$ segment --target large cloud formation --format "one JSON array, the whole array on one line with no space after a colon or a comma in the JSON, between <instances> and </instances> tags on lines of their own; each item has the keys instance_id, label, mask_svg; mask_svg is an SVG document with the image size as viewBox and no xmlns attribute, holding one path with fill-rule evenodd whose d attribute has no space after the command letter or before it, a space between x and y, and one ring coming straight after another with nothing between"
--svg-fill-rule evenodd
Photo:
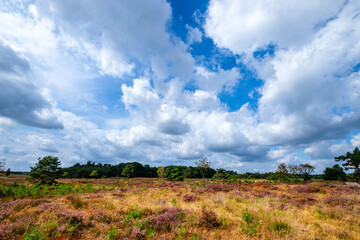
<instances>
[{"instance_id":1,"label":"large cloud formation","mask_svg":"<svg viewBox=\"0 0 360 240\"><path fill-rule=\"evenodd\" d=\"M359 130L360 58L360 7L357 1L334 1L325 5L320 1L280 1L210 0L206 13L201 16L204 20L203 25L192 26L186 23L186 43L172 32L172 7L166 0L144 1L53 1L37 0L30 4L24 0L19 6L10 1L0 4L0 36L11 44L0 44L0 50L9 60L0 59L0 88L8 90L0 95L0 119L0 130L3 134L0 138L1 155L14 159L14 164L42 154L57 153L68 164L90 160L115 163L136 160L154 165L175 163L192 164L194 159L210 157L216 167L262 171L272 170L279 162L292 162L307 161L321 169L329 163L331 158L359 144L359 135L350 131ZM205 60L206 56L192 56L190 51L205 39L211 38L219 55L236 57L235 66L223 68L216 57ZM254 96L254 90L259 97L254 99L255 105L247 103L232 111L220 96L238 94ZM257 89L239 89L239 81L250 81L242 65L263 82ZM42 128L64 128L61 132L54 130L40 133L9 123L9 118L24 125ZM350 133L350 139L344 140Z\"/></svg>"},{"instance_id":2,"label":"large cloud formation","mask_svg":"<svg viewBox=\"0 0 360 240\"><path fill-rule=\"evenodd\" d=\"M25 125L43 128L53 128L57 129L64 127L55 117L51 115L51 105L29 79L31 70L28 60L23 56L12 49L4 40L0 39L0 87L1 91L0 100L0 115L14 120Z\"/></svg>"}]
</instances>

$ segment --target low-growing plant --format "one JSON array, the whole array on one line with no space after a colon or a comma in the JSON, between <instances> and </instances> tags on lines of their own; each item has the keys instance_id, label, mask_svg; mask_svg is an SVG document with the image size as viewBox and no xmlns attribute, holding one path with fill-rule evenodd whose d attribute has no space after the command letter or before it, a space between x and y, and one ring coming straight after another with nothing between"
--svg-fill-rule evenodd
<instances>
[{"instance_id":1,"label":"low-growing plant","mask_svg":"<svg viewBox=\"0 0 360 240\"><path fill-rule=\"evenodd\" d=\"M244 223L240 224L240 228L241 230L245 235L252 236L256 234L258 229L260 225L251 213L248 212L248 209L246 209L246 210L242 217Z\"/></svg>"},{"instance_id":2,"label":"low-growing plant","mask_svg":"<svg viewBox=\"0 0 360 240\"><path fill-rule=\"evenodd\" d=\"M81 198L80 196L76 195L70 195L72 196L68 196L67 199L71 202L72 206L76 209L78 209L82 208L85 204Z\"/></svg>"},{"instance_id":3,"label":"low-growing plant","mask_svg":"<svg viewBox=\"0 0 360 240\"><path fill-rule=\"evenodd\" d=\"M112 226L111 230L108 232L107 237L106 239L109 240L115 240L118 238L116 238L118 234L118 231L115 226Z\"/></svg>"},{"instance_id":4,"label":"low-growing plant","mask_svg":"<svg viewBox=\"0 0 360 240\"><path fill-rule=\"evenodd\" d=\"M202 208L201 216L200 217L199 221L199 225L208 229L216 228L220 226L220 222L215 212L211 210L208 210L204 208Z\"/></svg>"},{"instance_id":5,"label":"low-growing plant","mask_svg":"<svg viewBox=\"0 0 360 240\"><path fill-rule=\"evenodd\" d=\"M274 222L273 222L271 226L273 231L279 234L286 234L290 232L291 228L291 226L286 222L282 220L278 220Z\"/></svg>"}]
</instances>

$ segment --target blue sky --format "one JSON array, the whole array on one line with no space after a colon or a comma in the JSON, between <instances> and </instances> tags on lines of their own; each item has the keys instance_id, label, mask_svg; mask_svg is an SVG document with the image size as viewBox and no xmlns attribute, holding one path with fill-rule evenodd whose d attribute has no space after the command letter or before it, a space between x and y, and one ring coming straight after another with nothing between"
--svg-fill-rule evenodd
<instances>
[{"instance_id":1,"label":"blue sky","mask_svg":"<svg viewBox=\"0 0 360 240\"><path fill-rule=\"evenodd\" d=\"M41 157L49 155L59 156L63 166L90 161L114 164L135 161L154 166L175 164L180 165L193 165L196 160L206 157L210 159L214 168L222 167L240 172L253 171L274 171L279 163L308 163L314 165L318 173L335 163L333 159L360 145L360 68L360 5L358 1L335 0L324 5L322 1L255 1L242 0L176 1L154 0L115 1L7 0L0 2L0 158L6 159L6 167L15 170L27 171Z\"/></svg>"}]
</instances>

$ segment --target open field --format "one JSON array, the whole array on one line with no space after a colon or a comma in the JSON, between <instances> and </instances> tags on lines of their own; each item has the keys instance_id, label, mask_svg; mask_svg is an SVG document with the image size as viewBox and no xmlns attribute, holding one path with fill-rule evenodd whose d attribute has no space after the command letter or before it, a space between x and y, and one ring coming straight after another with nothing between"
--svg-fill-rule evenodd
<instances>
[{"instance_id":1,"label":"open field","mask_svg":"<svg viewBox=\"0 0 360 240\"><path fill-rule=\"evenodd\" d=\"M165 180L140 178L132 179L115 178L111 179L62 179L58 185L48 187L32 185L20 176L0 177L1 200L0 209L0 239L228 239L360 239L360 187L348 186L341 182L315 182L304 184L271 183L263 181L251 182L209 181L204 186L201 180L187 179L183 182L170 182Z\"/></svg>"}]
</instances>

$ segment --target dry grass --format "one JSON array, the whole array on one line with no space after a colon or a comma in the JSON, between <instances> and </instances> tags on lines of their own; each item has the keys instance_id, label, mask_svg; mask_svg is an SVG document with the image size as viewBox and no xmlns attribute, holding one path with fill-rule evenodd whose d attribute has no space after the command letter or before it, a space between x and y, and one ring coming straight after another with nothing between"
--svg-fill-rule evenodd
<instances>
[{"instance_id":1,"label":"dry grass","mask_svg":"<svg viewBox=\"0 0 360 240\"><path fill-rule=\"evenodd\" d=\"M340 182L318 182L300 185L260 182L245 183L209 182L203 188L201 181L193 180L177 183L152 179L116 179L85 180L71 179L61 180L66 184L93 184L96 191L89 193L80 193L65 195L19 198L9 197L0 199L0 239L7 239L199 239L360 239L360 203L359 188L348 186ZM2 184L10 184L14 181L27 181L23 179L1 177Z\"/></svg>"}]
</instances>

